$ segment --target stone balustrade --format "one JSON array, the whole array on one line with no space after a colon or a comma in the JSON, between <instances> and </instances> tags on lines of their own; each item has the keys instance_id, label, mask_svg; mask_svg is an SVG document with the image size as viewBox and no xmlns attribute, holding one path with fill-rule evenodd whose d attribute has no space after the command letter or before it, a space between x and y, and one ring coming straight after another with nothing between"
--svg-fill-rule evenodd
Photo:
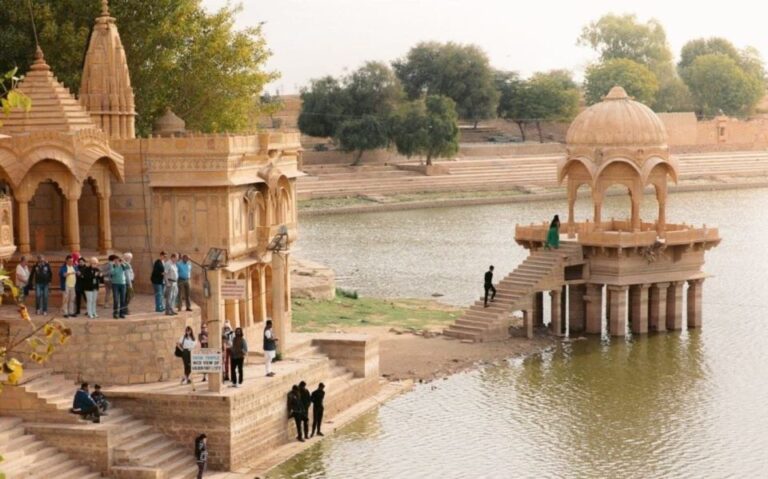
<instances>
[{"instance_id":1,"label":"stone balustrade","mask_svg":"<svg viewBox=\"0 0 768 479\"><path fill-rule=\"evenodd\" d=\"M697 227L685 224L663 224L663 231L659 232L659 225L655 222L641 222L639 230L633 230L628 220L612 220L597 224L589 221L566 224L561 227L561 233L565 233L572 239L585 246L591 246L620 248L643 247L649 246L658 241L668 245L681 245L697 243L716 243L720 241L719 229L705 226ZM516 225L515 232L515 240L519 242L538 243L545 243L549 225L548 221L538 224Z\"/></svg>"}]
</instances>

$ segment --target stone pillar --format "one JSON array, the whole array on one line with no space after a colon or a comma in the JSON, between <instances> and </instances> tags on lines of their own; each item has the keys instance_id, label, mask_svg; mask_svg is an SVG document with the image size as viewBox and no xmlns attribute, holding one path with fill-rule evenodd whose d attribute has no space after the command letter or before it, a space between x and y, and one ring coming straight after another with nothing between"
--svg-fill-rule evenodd
<instances>
[{"instance_id":1,"label":"stone pillar","mask_svg":"<svg viewBox=\"0 0 768 479\"><path fill-rule=\"evenodd\" d=\"M577 188L573 187L570 184L568 187L568 217L567 230L568 238L572 239L576 237L575 230L575 222L574 207L576 199L577 193Z\"/></svg>"},{"instance_id":2,"label":"stone pillar","mask_svg":"<svg viewBox=\"0 0 768 479\"><path fill-rule=\"evenodd\" d=\"M531 310L523 310L523 322L526 338L531 339L533 338L533 315Z\"/></svg>"},{"instance_id":3,"label":"stone pillar","mask_svg":"<svg viewBox=\"0 0 768 479\"><path fill-rule=\"evenodd\" d=\"M78 198L66 198L66 204L67 212L66 217L67 229L66 227L67 235L66 241L70 252L80 252L80 238L79 223Z\"/></svg>"},{"instance_id":4,"label":"stone pillar","mask_svg":"<svg viewBox=\"0 0 768 479\"><path fill-rule=\"evenodd\" d=\"M648 334L648 300L649 284L632 285L629 292L630 296L629 300L630 304L630 316L631 330L633 334Z\"/></svg>"},{"instance_id":5,"label":"stone pillar","mask_svg":"<svg viewBox=\"0 0 768 479\"><path fill-rule=\"evenodd\" d=\"M603 286L598 284L586 284L586 333L591 334L602 334L602 292Z\"/></svg>"},{"instance_id":6,"label":"stone pillar","mask_svg":"<svg viewBox=\"0 0 768 479\"><path fill-rule=\"evenodd\" d=\"M250 327L254 324L254 317L253 313L254 307L254 300L252 280L252 271L249 267L246 274L246 298L244 306L246 311L246 325Z\"/></svg>"},{"instance_id":7,"label":"stone pillar","mask_svg":"<svg viewBox=\"0 0 768 479\"><path fill-rule=\"evenodd\" d=\"M543 298L544 300L543 292L536 292L533 296L533 300L532 311L534 327L539 328L544 327L543 310Z\"/></svg>"},{"instance_id":8,"label":"stone pillar","mask_svg":"<svg viewBox=\"0 0 768 479\"><path fill-rule=\"evenodd\" d=\"M586 312L586 302L585 304L586 286L583 284L573 284L569 286L569 294L568 298L569 306L569 328L572 333L579 333L584 332L586 326L585 322Z\"/></svg>"},{"instance_id":9,"label":"stone pillar","mask_svg":"<svg viewBox=\"0 0 768 479\"><path fill-rule=\"evenodd\" d=\"M610 311L609 331L611 336L626 336L627 296L628 286L622 286L612 285L608 287L610 294L610 303L608 307Z\"/></svg>"},{"instance_id":10,"label":"stone pillar","mask_svg":"<svg viewBox=\"0 0 768 479\"><path fill-rule=\"evenodd\" d=\"M700 328L702 325L702 295L703 279L696 279L688 281L687 302L687 325L689 329Z\"/></svg>"},{"instance_id":11,"label":"stone pillar","mask_svg":"<svg viewBox=\"0 0 768 479\"><path fill-rule=\"evenodd\" d=\"M221 313L221 296L220 292L221 278L222 271L218 269L206 272L209 284L210 297L206 298L206 307L207 325L209 333L209 348L220 351L222 347L221 340L222 329L223 323ZM208 374L208 386L210 391L217 393L221 391L221 386L222 374Z\"/></svg>"},{"instance_id":12,"label":"stone pillar","mask_svg":"<svg viewBox=\"0 0 768 479\"><path fill-rule=\"evenodd\" d=\"M667 298L667 288L669 287L669 283L656 283L650 288L649 311L649 329L652 331L657 331L659 332L666 331L666 318L667 308L666 304Z\"/></svg>"},{"instance_id":13,"label":"stone pillar","mask_svg":"<svg viewBox=\"0 0 768 479\"><path fill-rule=\"evenodd\" d=\"M259 279L259 285L258 292L259 296L258 305L258 313L259 317L258 320L264 322L267 320L267 312L266 289L266 279L264 267L259 267L258 273Z\"/></svg>"},{"instance_id":14,"label":"stone pillar","mask_svg":"<svg viewBox=\"0 0 768 479\"><path fill-rule=\"evenodd\" d=\"M562 336L561 302L561 291L558 289L550 291L551 303L551 312L550 333L556 336Z\"/></svg>"},{"instance_id":15,"label":"stone pillar","mask_svg":"<svg viewBox=\"0 0 768 479\"><path fill-rule=\"evenodd\" d=\"M275 251L272 255L272 317L275 333L278 339L277 346L278 352L282 352L287 345L290 330L289 317L286 313L284 303L284 297L285 293L283 289L285 285L285 281L284 276L288 269L285 264L284 257Z\"/></svg>"},{"instance_id":16,"label":"stone pillar","mask_svg":"<svg viewBox=\"0 0 768 479\"><path fill-rule=\"evenodd\" d=\"M567 318L568 304L567 300L568 296L568 286L564 284L561 289L560 305L561 331L561 335L565 336L567 329Z\"/></svg>"},{"instance_id":17,"label":"stone pillar","mask_svg":"<svg viewBox=\"0 0 768 479\"><path fill-rule=\"evenodd\" d=\"M681 281L671 282L667 290L667 311L666 324L668 330L682 330L682 314L683 284Z\"/></svg>"},{"instance_id":18,"label":"stone pillar","mask_svg":"<svg viewBox=\"0 0 768 479\"><path fill-rule=\"evenodd\" d=\"M606 297L605 304L606 309L605 313L606 319L606 327L608 327L609 329L611 317L611 306L610 308L612 298L610 297L612 296L610 287L606 287L605 292Z\"/></svg>"},{"instance_id":19,"label":"stone pillar","mask_svg":"<svg viewBox=\"0 0 768 479\"><path fill-rule=\"evenodd\" d=\"M107 254L112 248L111 226L110 213L110 196L105 194L98 197L99 203L99 246L101 254Z\"/></svg>"},{"instance_id":20,"label":"stone pillar","mask_svg":"<svg viewBox=\"0 0 768 479\"><path fill-rule=\"evenodd\" d=\"M29 206L28 199L27 201L18 200L18 212L19 242L19 252L23 255L31 253L30 242Z\"/></svg>"}]
</instances>

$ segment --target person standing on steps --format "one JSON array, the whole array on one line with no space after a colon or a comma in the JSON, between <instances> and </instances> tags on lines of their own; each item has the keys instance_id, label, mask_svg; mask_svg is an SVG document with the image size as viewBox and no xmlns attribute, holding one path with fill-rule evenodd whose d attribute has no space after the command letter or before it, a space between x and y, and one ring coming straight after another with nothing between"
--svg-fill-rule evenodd
<instances>
[{"instance_id":1,"label":"person standing on steps","mask_svg":"<svg viewBox=\"0 0 768 479\"><path fill-rule=\"evenodd\" d=\"M85 291L85 284L83 280L83 271L87 266L85 258L81 257L77 259L77 267L75 291L75 307L74 316L76 317L80 315L81 309L81 305L86 302Z\"/></svg>"},{"instance_id":2,"label":"person standing on steps","mask_svg":"<svg viewBox=\"0 0 768 479\"><path fill-rule=\"evenodd\" d=\"M191 304L191 289L190 285L192 264L189 258L185 253L177 264L178 272L178 286L179 294L177 303L178 310L181 310L183 304L186 306L186 311L192 311Z\"/></svg>"},{"instance_id":3,"label":"person standing on steps","mask_svg":"<svg viewBox=\"0 0 768 479\"><path fill-rule=\"evenodd\" d=\"M201 434L195 438L195 458L198 468L197 479L202 479L204 473L206 469L208 456L207 440L207 436L205 434Z\"/></svg>"},{"instance_id":4,"label":"person standing on steps","mask_svg":"<svg viewBox=\"0 0 768 479\"><path fill-rule=\"evenodd\" d=\"M77 269L74 263L72 255L66 255L65 262L60 268L59 273L61 283L62 299L62 303L61 308L63 317L66 318L75 316L75 301L76 291Z\"/></svg>"},{"instance_id":5,"label":"person standing on steps","mask_svg":"<svg viewBox=\"0 0 768 479\"><path fill-rule=\"evenodd\" d=\"M97 256L90 259L90 265L80 269L84 292L86 299L86 308L87 316L91 319L98 317L97 312L97 298L102 276Z\"/></svg>"},{"instance_id":6,"label":"person standing on steps","mask_svg":"<svg viewBox=\"0 0 768 479\"><path fill-rule=\"evenodd\" d=\"M177 349L180 350L184 368L184 376L180 384L190 384L191 382L190 376L191 372L191 353L196 346L196 342L193 330L190 326L186 326L184 335L179 340L177 344Z\"/></svg>"},{"instance_id":7,"label":"person standing on steps","mask_svg":"<svg viewBox=\"0 0 768 479\"><path fill-rule=\"evenodd\" d=\"M152 282L155 301L155 312L165 312L164 303L164 271L165 269L164 264L167 259L165 251L161 251L159 258L154 261L150 280L151 278L151 284Z\"/></svg>"},{"instance_id":8,"label":"person standing on steps","mask_svg":"<svg viewBox=\"0 0 768 479\"><path fill-rule=\"evenodd\" d=\"M222 350L224 366L224 376L223 380L226 381L230 380L231 375L230 374L231 352L232 345L234 338L234 332L229 321L225 319L224 325L222 331Z\"/></svg>"},{"instance_id":9,"label":"person standing on steps","mask_svg":"<svg viewBox=\"0 0 768 479\"><path fill-rule=\"evenodd\" d=\"M201 348L207 348L209 347L207 327L205 323L201 324L201 329L198 338ZM207 374L204 372L202 382L207 382Z\"/></svg>"},{"instance_id":10,"label":"person standing on steps","mask_svg":"<svg viewBox=\"0 0 768 479\"><path fill-rule=\"evenodd\" d=\"M178 313L174 309L176 306L176 301L178 293L178 278L177 257L175 253L172 253L169 261L167 261L164 266L165 296L165 315L175 315Z\"/></svg>"},{"instance_id":11,"label":"person standing on steps","mask_svg":"<svg viewBox=\"0 0 768 479\"><path fill-rule=\"evenodd\" d=\"M118 256L113 254L109 256L110 266L109 272L110 282L112 287L113 307L113 319L124 318L126 309L125 303L126 293L126 271L122 259Z\"/></svg>"},{"instance_id":12,"label":"person standing on steps","mask_svg":"<svg viewBox=\"0 0 768 479\"><path fill-rule=\"evenodd\" d=\"M302 380L299 384L299 395L302 405L304 412L302 419L302 423L304 435L305 438L309 438L309 420L308 416L309 412L309 408L311 404L311 395L306 386L306 382Z\"/></svg>"},{"instance_id":13,"label":"person standing on steps","mask_svg":"<svg viewBox=\"0 0 768 479\"><path fill-rule=\"evenodd\" d=\"M129 313L129 306L132 299L133 299L134 293L133 283L135 278L131 263L133 256L131 252L127 252L123 254L123 265L125 270L126 280L125 314L128 315Z\"/></svg>"},{"instance_id":14,"label":"person standing on steps","mask_svg":"<svg viewBox=\"0 0 768 479\"><path fill-rule=\"evenodd\" d=\"M32 280L35 287L35 291L36 313L39 315L47 315L48 311L48 302L50 291L50 283L52 279L52 273L50 265L45 259L43 255L38 255L37 260L32 272L33 279Z\"/></svg>"},{"instance_id":15,"label":"person standing on steps","mask_svg":"<svg viewBox=\"0 0 768 479\"><path fill-rule=\"evenodd\" d=\"M324 388L325 388L324 384L321 382L316 390L312 392L311 397L313 416L312 428L310 437L313 437L316 432L318 436L325 436L321 431L321 425L323 417L324 407L323 403L325 394Z\"/></svg>"},{"instance_id":16,"label":"person standing on steps","mask_svg":"<svg viewBox=\"0 0 768 479\"><path fill-rule=\"evenodd\" d=\"M560 236L560 223L559 216L556 214L551 222L548 230L547 237L544 247L548 249L552 248L557 249L559 248Z\"/></svg>"},{"instance_id":17,"label":"person standing on steps","mask_svg":"<svg viewBox=\"0 0 768 479\"><path fill-rule=\"evenodd\" d=\"M15 271L15 283L19 290L19 295L21 303L25 303L28 294L30 281L30 270L26 259L23 255L20 259Z\"/></svg>"},{"instance_id":18,"label":"person standing on steps","mask_svg":"<svg viewBox=\"0 0 768 479\"><path fill-rule=\"evenodd\" d=\"M276 343L278 340L274 335L272 328L272 320L267 320L264 331L263 340L263 347L265 364L266 374L267 377L272 377L276 374L271 369L273 361L276 355Z\"/></svg>"},{"instance_id":19,"label":"person standing on steps","mask_svg":"<svg viewBox=\"0 0 768 479\"><path fill-rule=\"evenodd\" d=\"M297 432L297 440L301 442L305 442L305 438L302 435L302 420L306 415L306 411L303 406L299 391L299 387L297 385L293 385L291 390L288 394L288 404L289 418L293 418L294 420Z\"/></svg>"},{"instance_id":20,"label":"person standing on steps","mask_svg":"<svg viewBox=\"0 0 768 479\"><path fill-rule=\"evenodd\" d=\"M484 307L488 307L488 297L490 291L492 293L491 298L491 302L495 300L496 289L493 285L493 277L494 265L490 265L489 270L485 273L484 280L484 292L485 290L484 299Z\"/></svg>"},{"instance_id":21,"label":"person standing on steps","mask_svg":"<svg viewBox=\"0 0 768 479\"><path fill-rule=\"evenodd\" d=\"M235 331L235 336L232 343L231 354L231 363L230 367L231 373L232 383L231 387L239 388L243 381L243 367L245 358L248 352L248 347L246 339L244 338L242 328L238 327Z\"/></svg>"}]
</instances>

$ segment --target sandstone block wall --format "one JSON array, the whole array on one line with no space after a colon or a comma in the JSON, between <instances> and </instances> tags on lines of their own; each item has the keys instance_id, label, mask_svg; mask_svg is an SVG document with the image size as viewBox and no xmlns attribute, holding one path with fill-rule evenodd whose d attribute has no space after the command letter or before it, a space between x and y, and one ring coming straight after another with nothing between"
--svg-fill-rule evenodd
<instances>
[{"instance_id":1,"label":"sandstone block wall","mask_svg":"<svg viewBox=\"0 0 768 479\"><path fill-rule=\"evenodd\" d=\"M354 373L355 377L379 377L379 338L363 335L333 334L323 334L313 339L312 344L320 347L321 351L340 365Z\"/></svg>"},{"instance_id":2,"label":"sandstone block wall","mask_svg":"<svg viewBox=\"0 0 768 479\"><path fill-rule=\"evenodd\" d=\"M160 316L143 319L99 319L95 320L69 319L66 323L72 330L73 335L65 345L59 346L45 366L65 375L74 381L81 380L104 385L125 384L138 384L176 379L182 376L183 367L180 359L174 356L175 345L188 324L198 331L200 322L199 314L175 316ZM28 324L20 320L1 320L0 324L9 329L11 335L29 328ZM38 319L33 319L37 325L43 322Z\"/></svg>"}]
</instances>

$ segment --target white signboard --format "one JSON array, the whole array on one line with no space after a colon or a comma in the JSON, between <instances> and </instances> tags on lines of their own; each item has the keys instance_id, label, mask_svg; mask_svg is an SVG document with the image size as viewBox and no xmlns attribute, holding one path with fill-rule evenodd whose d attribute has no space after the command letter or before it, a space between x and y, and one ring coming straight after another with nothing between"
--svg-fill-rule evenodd
<instances>
[{"instance_id":1,"label":"white signboard","mask_svg":"<svg viewBox=\"0 0 768 479\"><path fill-rule=\"evenodd\" d=\"M221 285L221 298L226 299L245 299L246 295L246 281L243 279L223 279Z\"/></svg>"},{"instance_id":2,"label":"white signboard","mask_svg":"<svg viewBox=\"0 0 768 479\"><path fill-rule=\"evenodd\" d=\"M222 371L222 355L220 350L209 348L200 348L202 349L193 350L191 354L191 369L193 373L218 373Z\"/></svg>"}]
</instances>

